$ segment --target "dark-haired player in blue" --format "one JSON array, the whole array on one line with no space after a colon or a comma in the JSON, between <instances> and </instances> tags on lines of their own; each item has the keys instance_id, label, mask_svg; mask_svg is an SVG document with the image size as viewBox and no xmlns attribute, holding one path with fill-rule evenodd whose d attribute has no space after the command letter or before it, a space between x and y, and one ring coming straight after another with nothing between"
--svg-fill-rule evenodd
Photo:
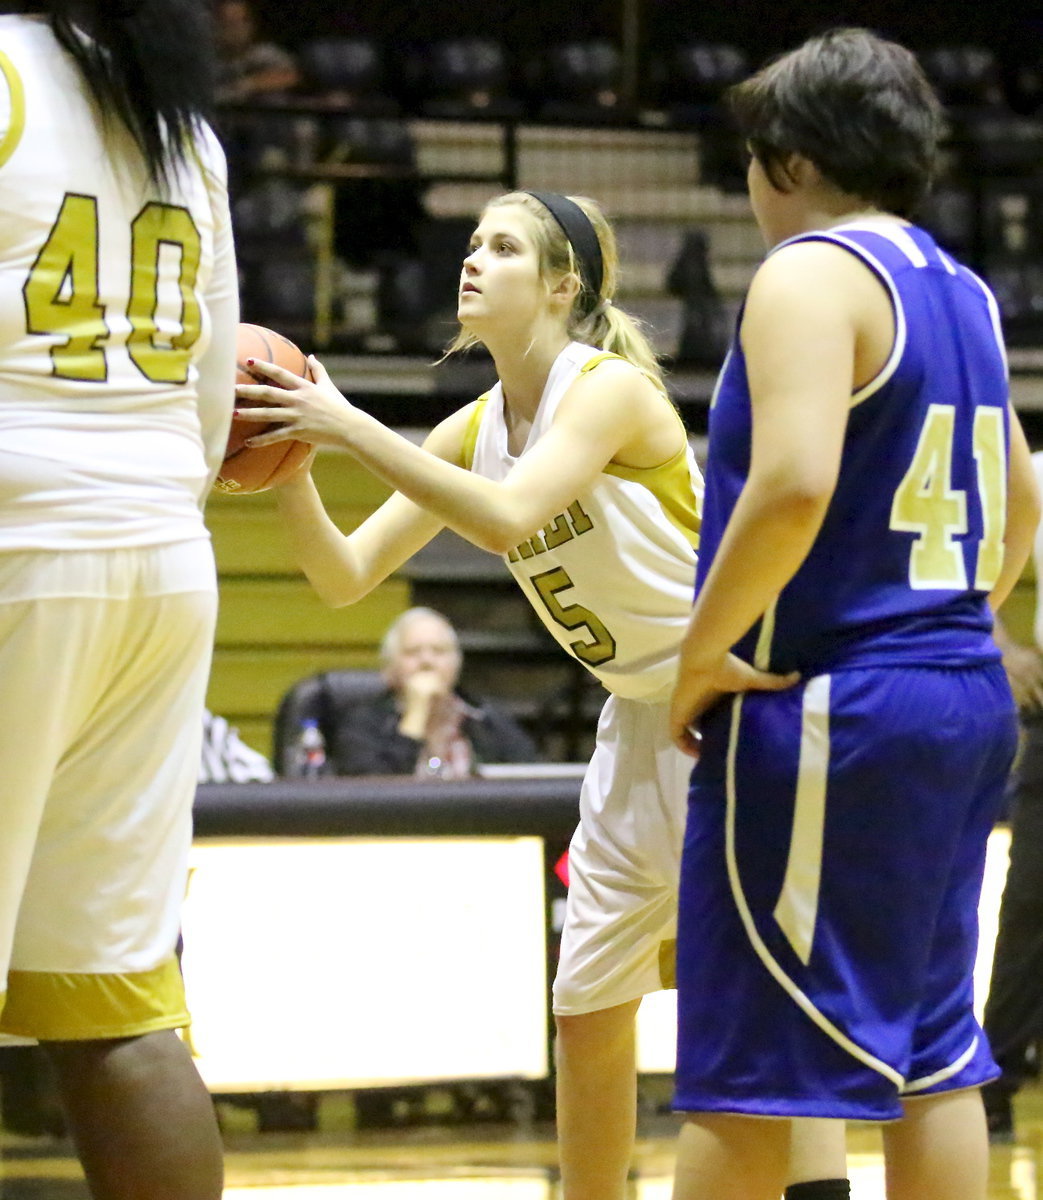
<instances>
[{"instance_id":1,"label":"dark-haired player in blue","mask_svg":"<svg viewBox=\"0 0 1043 1200\"><path fill-rule=\"evenodd\" d=\"M985 285L907 220L930 182L939 125L938 104L911 53L862 30L840 30L808 42L735 89L731 102L751 154L748 183L755 215L771 251L755 276L713 404L697 593L671 713L674 740L696 755L684 852L678 956L680 1027L676 1106L689 1115L681 1137L675 1200L777 1200L785 1182L792 1117L884 1120L889 1200L978 1200L985 1195L987 1144L978 1086L997 1073L971 1005L977 905L985 848L1016 742L1015 708L991 633L992 614L1022 570L1039 513L1026 442L1011 408L996 303ZM793 674L793 686L784 692L746 691L761 671Z\"/></svg>"}]
</instances>

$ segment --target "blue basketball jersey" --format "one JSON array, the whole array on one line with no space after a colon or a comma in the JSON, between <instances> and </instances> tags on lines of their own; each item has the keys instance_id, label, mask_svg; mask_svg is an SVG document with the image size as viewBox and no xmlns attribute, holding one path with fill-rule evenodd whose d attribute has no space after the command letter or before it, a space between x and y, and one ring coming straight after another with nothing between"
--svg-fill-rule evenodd
<instances>
[{"instance_id":1,"label":"blue basketball jersey","mask_svg":"<svg viewBox=\"0 0 1043 1200\"><path fill-rule=\"evenodd\" d=\"M868 665L968 665L997 659L987 598L1002 568L1009 440L1007 368L995 300L981 279L946 255L926 232L911 225L858 222L790 240L828 240L857 256L880 278L892 300L896 330L893 350L881 373L853 396L836 489L812 551L769 610L735 648L739 656L765 669L811 673ZM750 396L743 351L737 334L719 379L710 414L708 463L697 584L700 588L748 474L752 430Z\"/></svg>"}]
</instances>

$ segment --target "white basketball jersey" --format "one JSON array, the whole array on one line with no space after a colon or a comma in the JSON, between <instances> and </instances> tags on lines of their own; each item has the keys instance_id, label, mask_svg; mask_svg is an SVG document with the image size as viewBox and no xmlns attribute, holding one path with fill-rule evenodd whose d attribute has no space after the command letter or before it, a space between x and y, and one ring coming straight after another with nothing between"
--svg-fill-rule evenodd
<instances>
[{"instance_id":1,"label":"white basketball jersey","mask_svg":"<svg viewBox=\"0 0 1043 1200\"><path fill-rule=\"evenodd\" d=\"M238 298L223 154L212 132L206 131L166 190L151 183L133 141L114 116L105 123L73 61L57 42L43 16L0 16L0 550L101 548L161 544L207 537L199 508L221 459L234 402L234 351Z\"/></svg>"},{"instance_id":2,"label":"white basketball jersey","mask_svg":"<svg viewBox=\"0 0 1043 1200\"><path fill-rule=\"evenodd\" d=\"M589 490L577 496L565 511L506 556L507 565L547 628L568 653L586 665L613 694L632 699L662 699L674 683L679 648L692 606L702 484L688 444L674 458L656 468L638 469L610 465ZM480 404L471 469L484 477L502 481L518 459L509 455L501 385L497 383ZM561 399L576 378L611 355L592 347L571 342L555 360L536 414L526 449L549 429Z\"/></svg>"}]
</instances>

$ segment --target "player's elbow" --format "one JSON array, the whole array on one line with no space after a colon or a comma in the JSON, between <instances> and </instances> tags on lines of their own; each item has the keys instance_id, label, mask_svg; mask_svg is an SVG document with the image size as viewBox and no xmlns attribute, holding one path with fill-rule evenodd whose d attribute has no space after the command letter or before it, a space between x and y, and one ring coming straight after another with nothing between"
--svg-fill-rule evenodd
<instances>
[{"instance_id":1,"label":"player's elbow","mask_svg":"<svg viewBox=\"0 0 1043 1200\"><path fill-rule=\"evenodd\" d=\"M780 473L763 477L760 482L760 493L764 500L779 517L783 516L794 524L812 524L820 522L829 504L836 486L836 473L825 470L808 469L797 472Z\"/></svg>"},{"instance_id":2,"label":"player's elbow","mask_svg":"<svg viewBox=\"0 0 1043 1200\"><path fill-rule=\"evenodd\" d=\"M514 535L506 531L496 531L475 539L475 544L484 550L498 556L505 556L515 549L520 542L524 540L522 537Z\"/></svg>"},{"instance_id":3,"label":"player's elbow","mask_svg":"<svg viewBox=\"0 0 1043 1200\"><path fill-rule=\"evenodd\" d=\"M475 539L476 544L485 550L502 557L509 554L520 546L539 534L539 530L533 530L530 525L510 520L502 525L484 532L480 539Z\"/></svg>"},{"instance_id":4,"label":"player's elbow","mask_svg":"<svg viewBox=\"0 0 1043 1200\"><path fill-rule=\"evenodd\" d=\"M466 531L460 530L473 544L486 551L501 556L505 556L533 535L534 531L531 527L531 521L507 511L492 514L477 527L471 527Z\"/></svg>"},{"instance_id":5,"label":"player's elbow","mask_svg":"<svg viewBox=\"0 0 1043 1200\"><path fill-rule=\"evenodd\" d=\"M362 599L371 589L341 580L326 580L309 577L312 586L319 599L329 608L342 608L350 605Z\"/></svg>"}]
</instances>

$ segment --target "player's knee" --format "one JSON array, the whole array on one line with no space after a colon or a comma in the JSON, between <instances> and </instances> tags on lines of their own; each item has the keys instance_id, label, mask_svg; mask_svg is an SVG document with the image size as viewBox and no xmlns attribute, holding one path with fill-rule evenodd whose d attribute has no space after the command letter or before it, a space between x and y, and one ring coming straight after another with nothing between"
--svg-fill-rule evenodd
<instances>
[{"instance_id":1,"label":"player's knee","mask_svg":"<svg viewBox=\"0 0 1043 1200\"><path fill-rule=\"evenodd\" d=\"M584 1014L555 1014L558 1054L576 1049L584 1052L610 1054L630 1048L633 1044L638 1001Z\"/></svg>"}]
</instances>

